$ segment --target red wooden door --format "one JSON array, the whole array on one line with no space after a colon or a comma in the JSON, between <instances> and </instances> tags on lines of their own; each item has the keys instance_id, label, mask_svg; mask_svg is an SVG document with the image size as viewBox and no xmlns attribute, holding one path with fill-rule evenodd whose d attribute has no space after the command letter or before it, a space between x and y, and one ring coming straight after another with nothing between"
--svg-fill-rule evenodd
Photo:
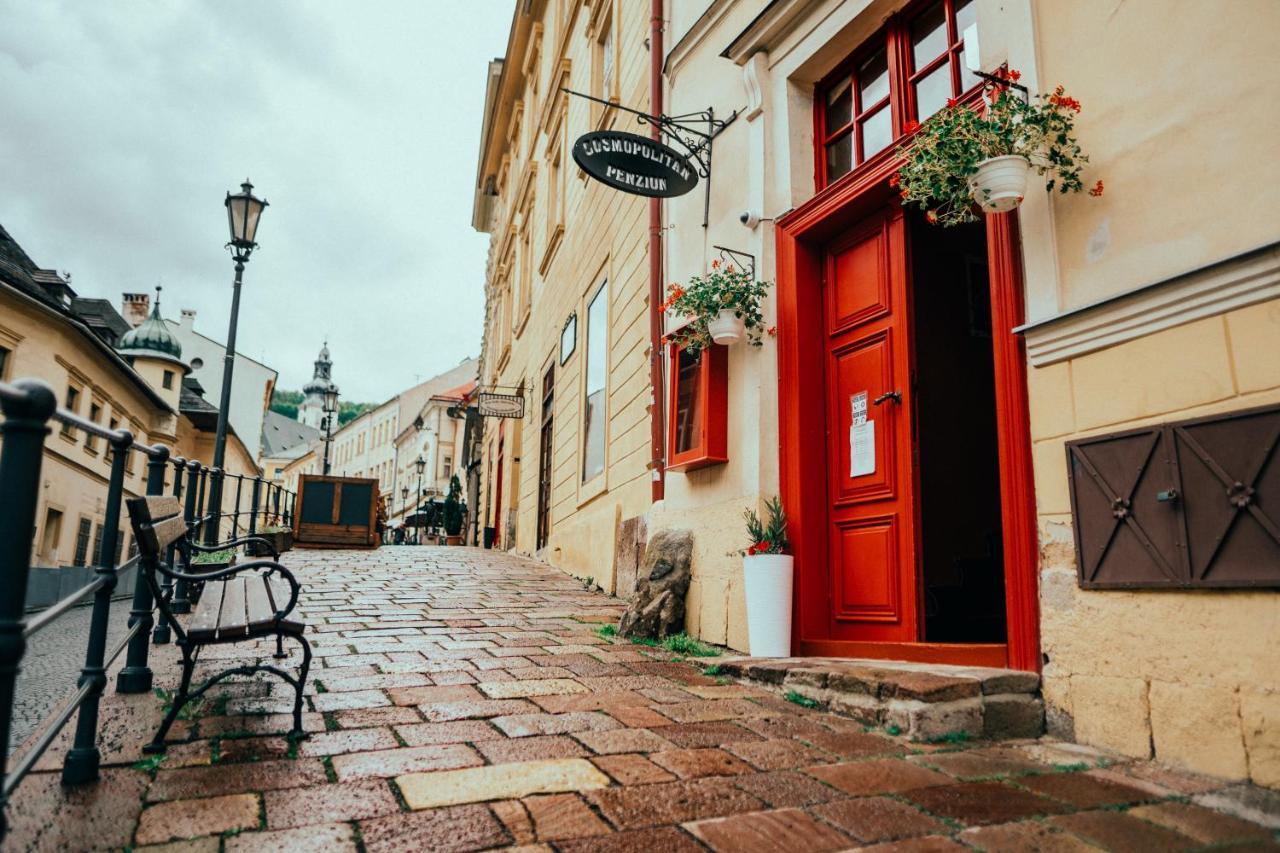
<instances>
[{"instance_id":1,"label":"red wooden door","mask_svg":"<svg viewBox=\"0 0 1280 853\"><path fill-rule=\"evenodd\" d=\"M829 639L839 641L911 642L918 639L916 561L915 557L913 443L911 431L910 308L903 211L895 207L870 217L825 246L823 262L824 383L827 424L827 503Z\"/></svg>"}]
</instances>

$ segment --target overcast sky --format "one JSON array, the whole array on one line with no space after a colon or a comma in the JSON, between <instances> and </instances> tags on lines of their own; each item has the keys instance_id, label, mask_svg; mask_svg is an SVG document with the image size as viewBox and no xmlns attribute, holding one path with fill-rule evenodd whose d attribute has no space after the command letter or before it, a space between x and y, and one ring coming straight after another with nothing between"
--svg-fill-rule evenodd
<instances>
[{"instance_id":1,"label":"overcast sky","mask_svg":"<svg viewBox=\"0 0 1280 853\"><path fill-rule=\"evenodd\" d=\"M470 219L487 62L504 53L514 0L378 0L359 4L334 0L39 0L0 0L0 221L40 266L71 272L78 294L108 298L119 308L120 293L163 286L163 312L176 320L181 308L197 309L196 330L221 341L226 339L233 273L223 199L248 176L268 202L242 289L238 349L280 371L279 387L297 389L311 376L313 359L327 335L343 399L378 402L479 352L487 236L471 230Z\"/></svg>"}]
</instances>

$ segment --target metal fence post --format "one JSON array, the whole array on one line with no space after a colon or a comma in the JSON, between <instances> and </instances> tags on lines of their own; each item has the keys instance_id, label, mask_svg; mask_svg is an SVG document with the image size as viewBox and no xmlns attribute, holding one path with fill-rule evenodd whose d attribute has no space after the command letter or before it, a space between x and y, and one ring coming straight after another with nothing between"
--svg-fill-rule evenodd
<instances>
[{"instance_id":1,"label":"metal fence post","mask_svg":"<svg viewBox=\"0 0 1280 853\"><path fill-rule=\"evenodd\" d=\"M48 422L57 407L56 397L48 384L35 380L22 380L14 384L22 393L21 397L0 396L0 409L6 417L0 426L0 520L0 577L5 593L0 599L0 771L6 767L9 752L15 684L25 648L23 636L23 614L36 518L44 440L50 432ZM0 790L0 839L6 833L5 796Z\"/></svg>"},{"instance_id":2,"label":"metal fence post","mask_svg":"<svg viewBox=\"0 0 1280 853\"><path fill-rule=\"evenodd\" d=\"M77 712L77 724L72 747L65 756L62 777L63 785L82 784L96 780L99 776L100 754L97 744L100 699L107 681L104 663L112 597L118 581L115 559L126 464L134 440L130 431L122 430L108 442L112 450L111 470L104 515L105 530L95 561L95 573L102 582L94 596L84 665L78 684L87 693ZM134 635L148 642L150 622L144 620L142 629ZM151 616L148 606L147 619Z\"/></svg>"},{"instance_id":3,"label":"metal fence post","mask_svg":"<svg viewBox=\"0 0 1280 853\"><path fill-rule=\"evenodd\" d=\"M251 536L256 535L257 529L257 517L259 510L260 493L262 481L259 477L254 477L252 482L251 503L249 526L248 534Z\"/></svg>"},{"instance_id":4,"label":"metal fence post","mask_svg":"<svg viewBox=\"0 0 1280 853\"><path fill-rule=\"evenodd\" d=\"M187 464L186 498L184 508L184 515L189 531L199 516L199 506L203 482L203 469L197 460L189 460ZM178 614L189 613L191 609L188 593L188 581L180 579L176 582L170 606L171 612Z\"/></svg>"},{"instance_id":5,"label":"metal fence post","mask_svg":"<svg viewBox=\"0 0 1280 853\"><path fill-rule=\"evenodd\" d=\"M225 472L217 468L210 468L207 475L208 482L207 501L202 515L206 517L203 540L206 546L217 544L222 510L221 502Z\"/></svg>"},{"instance_id":6,"label":"metal fence post","mask_svg":"<svg viewBox=\"0 0 1280 853\"><path fill-rule=\"evenodd\" d=\"M236 475L236 484L235 499L231 539L239 538L239 519L241 503L241 498L243 482L243 475Z\"/></svg>"},{"instance_id":7,"label":"metal fence post","mask_svg":"<svg viewBox=\"0 0 1280 853\"><path fill-rule=\"evenodd\" d=\"M151 589L146 580L145 573L139 565L136 575L131 610L128 624L130 628L139 623L143 626L131 638L128 647L125 666L117 675L116 689L118 693L132 694L148 692L152 687L153 675L148 663L150 632L154 624L153 612L154 602ZM163 494L166 469L170 450L164 446L158 446L148 462L146 492L149 497ZM116 512L118 518L119 508L117 501Z\"/></svg>"},{"instance_id":8,"label":"metal fence post","mask_svg":"<svg viewBox=\"0 0 1280 853\"><path fill-rule=\"evenodd\" d=\"M281 524L280 506L281 488L278 484L274 484L272 491L273 509L273 523L278 526Z\"/></svg>"},{"instance_id":9,"label":"metal fence post","mask_svg":"<svg viewBox=\"0 0 1280 853\"><path fill-rule=\"evenodd\" d=\"M206 488L209 475L209 469L199 465L199 491L197 501L197 515L196 520L200 527L200 532L205 534L205 544L208 544L208 525L206 521Z\"/></svg>"},{"instance_id":10,"label":"metal fence post","mask_svg":"<svg viewBox=\"0 0 1280 853\"><path fill-rule=\"evenodd\" d=\"M183 477L185 470L186 460L180 456L170 460L174 469L174 479L172 494L175 499L181 499L184 491ZM171 631L168 622L162 619L157 619L152 634L152 645L168 644L171 640ZM171 601L173 589L173 579L165 575L160 581L162 595ZM167 549L165 559L167 565L172 569L176 546L171 544Z\"/></svg>"}]
</instances>

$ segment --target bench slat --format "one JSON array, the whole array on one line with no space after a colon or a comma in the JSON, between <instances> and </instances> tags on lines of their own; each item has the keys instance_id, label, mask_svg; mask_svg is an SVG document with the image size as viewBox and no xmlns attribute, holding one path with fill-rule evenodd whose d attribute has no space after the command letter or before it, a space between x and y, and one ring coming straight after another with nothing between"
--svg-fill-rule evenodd
<instances>
[{"instance_id":1,"label":"bench slat","mask_svg":"<svg viewBox=\"0 0 1280 853\"><path fill-rule=\"evenodd\" d=\"M199 603L188 627L188 634L191 640L196 641L213 640L217 634L218 620L221 609L225 584L217 581L206 583L200 598Z\"/></svg>"},{"instance_id":2,"label":"bench slat","mask_svg":"<svg viewBox=\"0 0 1280 853\"><path fill-rule=\"evenodd\" d=\"M184 537L187 533L187 526L185 520L179 516L146 526L140 530L138 538L140 550L148 556L159 554L171 544Z\"/></svg>"},{"instance_id":3,"label":"bench slat","mask_svg":"<svg viewBox=\"0 0 1280 853\"><path fill-rule=\"evenodd\" d=\"M248 635L248 623L246 618L245 595L245 580L242 576L226 580L221 613L218 620L218 640L241 637Z\"/></svg>"},{"instance_id":4,"label":"bench slat","mask_svg":"<svg viewBox=\"0 0 1280 853\"><path fill-rule=\"evenodd\" d=\"M274 619L274 611L267 586L268 582L265 578L255 576L246 578L245 585L247 600L246 599L249 630L253 631L270 626Z\"/></svg>"},{"instance_id":5,"label":"bench slat","mask_svg":"<svg viewBox=\"0 0 1280 853\"><path fill-rule=\"evenodd\" d=\"M267 578L266 587L271 599L272 610L278 610L287 606L291 595L291 590L287 582L279 578ZM286 617L280 622L281 626L286 632L301 633L305 627L303 623L294 618Z\"/></svg>"}]
</instances>

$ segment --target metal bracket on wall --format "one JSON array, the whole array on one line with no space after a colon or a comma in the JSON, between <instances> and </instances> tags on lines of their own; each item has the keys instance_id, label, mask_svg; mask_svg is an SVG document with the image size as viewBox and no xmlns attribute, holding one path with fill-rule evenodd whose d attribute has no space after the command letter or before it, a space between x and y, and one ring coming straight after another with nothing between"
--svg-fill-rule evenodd
<instances>
[{"instance_id":1,"label":"metal bracket on wall","mask_svg":"<svg viewBox=\"0 0 1280 853\"><path fill-rule=\"evenodd\" d=\"M707 228L709 221L709 210L712 146L714 139L740 116L741 110L734 110L727 119L715 119L714 108L671 116L663 114L657 116L590 95L562 87L563 92L635 115L638 123L658 126L662 138L678 144L697 163L699 175L705 180L703 228ZM699 129L705 123L705 130Z\"/></svg>"},{"instance_id":2,"label":"metal bracket on wall","mask_svg":"<svg viewBox=\"0 0 1280 853\"><path fill-rule=\"evenodd\" d=\"M712 248L719 251L720 259L728 264L733 264L749 273L750 277L754 282L756 275L756 264L754 255L714 244Z\"/></svg>"}]
</instances>

